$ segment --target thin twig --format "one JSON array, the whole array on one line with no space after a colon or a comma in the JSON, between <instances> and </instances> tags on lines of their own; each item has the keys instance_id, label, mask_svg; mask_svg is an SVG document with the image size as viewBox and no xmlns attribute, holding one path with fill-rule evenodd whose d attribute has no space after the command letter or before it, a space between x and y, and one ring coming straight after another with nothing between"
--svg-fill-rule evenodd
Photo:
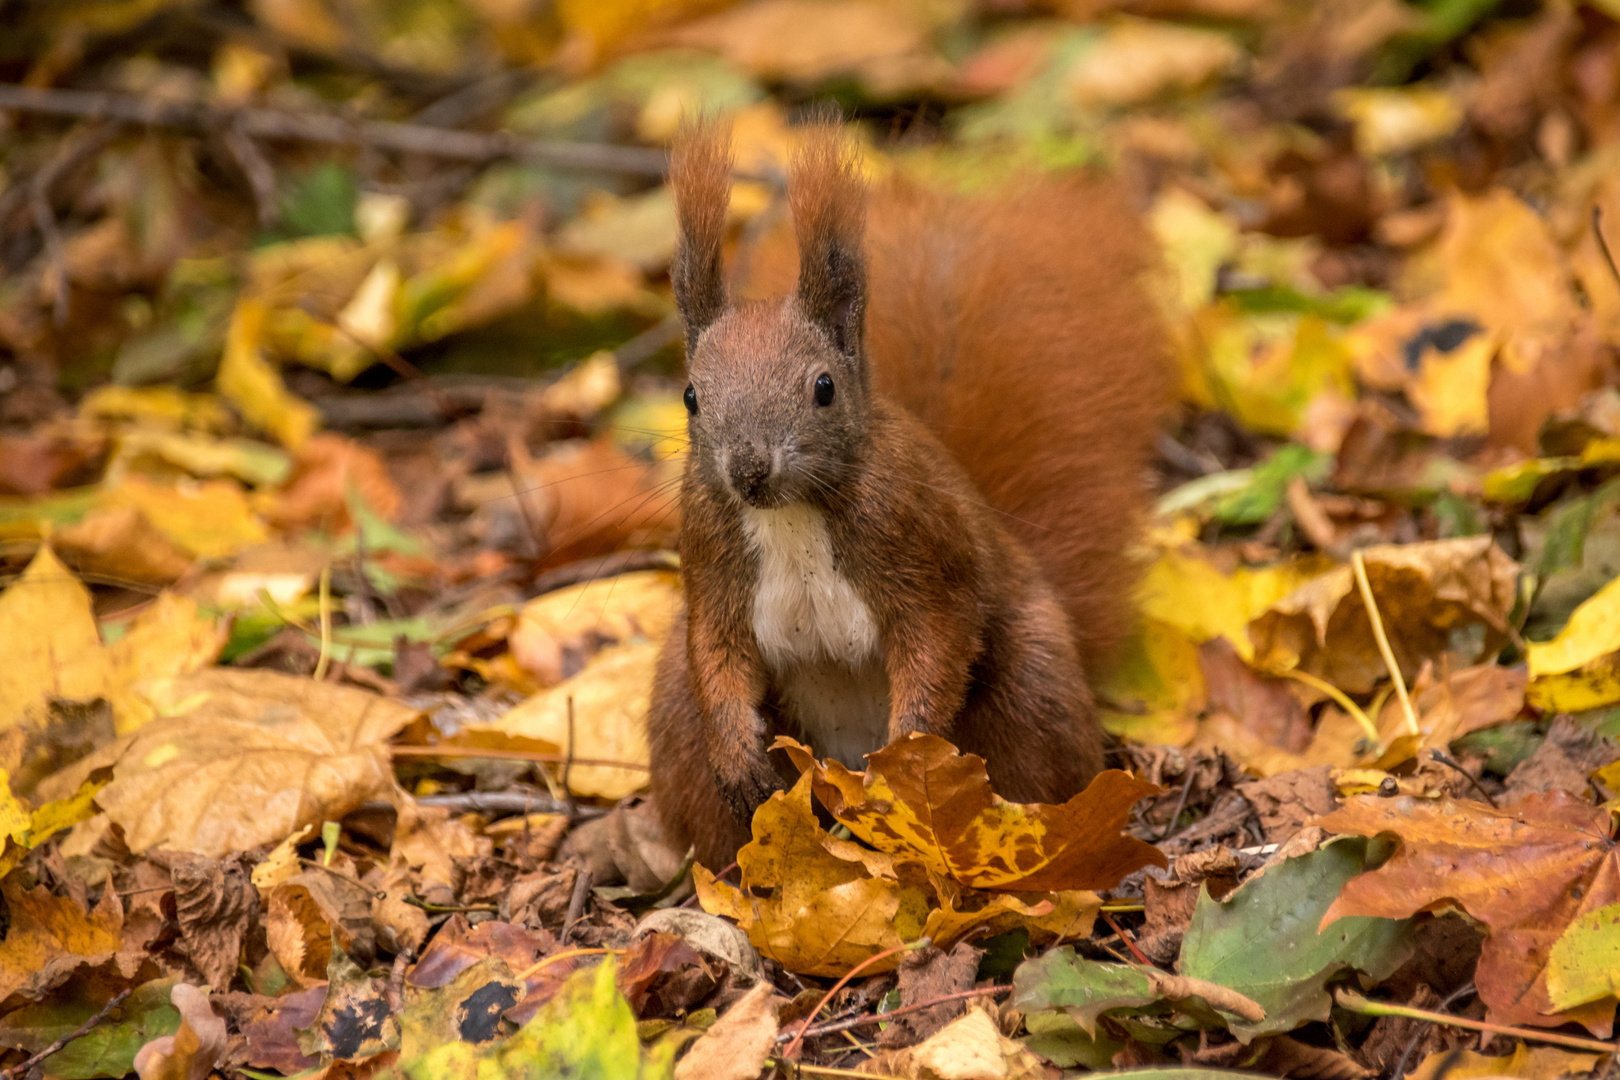
<instances>
[{"instance_id":1,"label":"thin twig","mask_svg":"<svg viewBox=\"0 0 1620 1080\"><path fill-rule=\"evenodd\" d=\"M1114 933L1127 948L1140 964L1150 968L1157 968L1140 950L1135 943L1126 936L1110 914L1099 910L1099 915Z\"/></svg>"},{"instance_id":2,"label":"thin twig","mask_svg":"<svg viewBox=\"0 0 1620 1080\"><path fill-rule=\"evenodd\" d=\"M34 223L42 239L46 261L46 274L52 293L53 321L58 328L66 326L69 310L69 287L65 256L65 245L44 185L36 180L31 186L29 201Z\"/></svg>"},{"instance_id":3,"label":"thin twig","mask_svg":"<svg viewBox=\"0 0 1620 1080\"><path fill-rule=\"evenodd\" d=\"M567 739L565 750L565 758L560 779L561 794L568 806L571 814L573 807L573 798L570 785L571 771L575 758L575 741L576 719L574 698L571 694L566 697Z\"/></svg>"},{"instance_id":4,"label":"thin twig","mask_svg":"<svg viewBox=\"0 0 1620 1080\"><path fill-rule=\"evenodd\" d=\"M923 1010L954 1001L986 996L998 996L1012 991L1013 987L1009 985L1000 985L953 993L893 1009L882 1013L864 1014L840 1019L811 1027L805 1032L806 1038L813 1038L869 1024L885 1022L897 1016ZM789 1036L785 1031L777 1035L777 1043L788 1041Z\"/></svg>"},{"instance_id":5,"label":"thin twig","mask_svg":"<svg viewBox=\"0 0 1620 1080\"><path fill-rule=\"evenodd\" d=\"M1489 1023L1413 1007L1373 1001L1346 988L1335 991L1335 1001L1341 1007L1351 1012L1373 1017L1392 1016L1431 1021L1438 1024L1503 1035L1598 1053L1615 1054L1620 1048L1614 1044L1534 1029Z\"/></svg>"},{"instance_id":6,"label":"thin twig","mask_svg":"<svg viewBox=\"0 0 1620 1080\"><path fill-rule=\"evenodd\" d=\"M222 142L248 182L253 195L258 221L261 228L268 229L274 226L279 216L276 176L273 168L253 139L243 132L239 124L231 124L222 132Z\"/></svg>"},{"instance_id":7,"label":"thin twig","mask_svg":"<svg viewBox=\"0 0 1620 1080\"><path fill-rule=\"evenodd\" d=\"M1601 227L1601 207L1594 203L1592 210L1592 229L1602 255L1617 285L1620 285L1620 268L1617 268L1615 260L1608 246Z\"/></svg>"},{"instance_id":8,"label":"thin twig","mask_svg":"<svg viewBox=\"0 0 1620 1080\"><path fill-rule=\"evenodd\" d=\"M591 872L587 869L578 871L571 894L559 943L565 945L575 925L583 915L591 884Z\"/></svg>"},{"instance_id":9,"label":"thin twig","mask_svg":"<svg viewBox=\"0 0 1620 1080\"><path fill-rule=\"evenodd\" d=\"M1406 735L1416 735L1420 733L1416 717L1401 673L1395 658L1370 586L1362 551L1358 549L1352 553L1351 558L1354 575L1368 614L1373 632L1381 655L1391 675L1406 720Z\"/></svg>"},{"instance_id":10,"label":"thin twig","mask_svg":"<svg viewBox=\"0 0 1620 1080\"><path fill-rule=\"evenodd\" d=\"M667 170L667 156L659 150L636 147L527 139L504 132L480 133L415 124L378 121L354 121L333 115L254 108L228 109L193 101L167 101L124 94L0 84L0 108L64 117L74 117L203 132L233 126L245 137L342 145L356 145L447 159L482 162L514 157L560 167L661 177Z\"/></svg>"},{"instance_id":11,"label":"thin twig","mask_svg":"<svg viewBox=\"0 0 1620 1080\"><path fill-rule=\"evenodd\" d=\"M566 806L549 796L531 792L494 792L468 791L466 792L416 797L419 804L446 808L453 813L510 814L546 813L557 814L566 812ZM606 809L586 808L606 814Z\"/></svg>"},{"instance_id":12,"label":"thin twig","mask_svg":"<svg viewBox=\"0 0 1620 1080\"><path fill-rule=\"evenodd\" d=\"M406 904L420 909L431 914L478 913L498 913L499 909L496 905L479 904L471 905L439 904L423 900L411 894L406 894L403 899Z\"/></svg>"},{"instance_id":13,"label":"thin twig","mask_svg":"<svg viewBox=\"0 0 1620 1080\"><path fill-rule=\"evenodd\" d=\"M380 900L386 898L386 892L372 888L353 876L315 860L303 857L298 857L297 862L304 867L320 871L356 887L370 895L373 899Z\"/></svg>"},{"instance_id":14,"label":"thin twig","mask_svg":"<svg viewBox=\"0 0 1620 1080\"><path fill-rule=\"evenodd\" d=\"M683 336L683 325L679 315L672 313L653 326L626 342L614 351L614 358L621 371L628 371L651 357Z\"/></svg>"},{"instance_id":15,"label":"thin twig","mask_svg":"<svg viewBox=\"0 0 1620 1080\"><path fill-rule=\"evenodd\" d=\"M1186 780L1182 786L1178 801L1158 840L1159 844L1168 839L1181 813L1185 806L1190 793L1190 789L1196 776L1196 771L1189 763Z\"/></svg>"},{"instance_id":16,"label":"thin twig","mask_svg":"<svg viewBox=\"0 0 1620 1080\"><path fill-rule=\"evenodd\" d=\"M785 1048L781 1056L788 1061L795 1057L812 1022L837 992L850 982L854 976L871 965L896 954L927 947L933 943L927 936L912 942L896 946L882 951L857 964L827 991L801 1024L798 1032Z\"/></svg>"},{"instance_id":17,"label":"thin twig","mask_svg":"<svg viewBox=\"0 0 1620 1080\"><path fill-rule=\"evenodd\" d=\"M1390 1074L1392 1080L1404 1080L1406 1064L1422 1038L1431 1029L1419 1028L1407 1043L1402 1054ZM1470 982L1456 989L1436 1006L1436 1011L1443 1012L1460 999L1476 992L1476 988L1474 982Z\"/></svg>"},{"instance_id":18,"label":"thin twig","mask_svg":"<svg viewBox=\"0 0 1620 1080\"><path fill-rule=\"evenodd\" d=\"M458 410L448 394L432 382L422 370L384 342L363 338L339 320L327 320L306 303L301 303L299 307L315 321L338 332L363 349L372 354L397 375L419 386L445 418L455 418L458 414Z\"/></svg>"},{"instance_id":19,"label":"thin twig","mask_svg":"<svg viewBox=\"0 0 1620 1080\"><path fill-rule=\"evenodd\" d=\"M540 971L564 960L580 956L599 955L617 955L625 950L602 947L581 947L570 949L564 949L537 960L534 964L513 976L517 982L522 983Z\"/></svg>"},{"instance_id":20,"label":"thin twig","mask_svg":"<svg viewBox=\"0 0 1620 1080\"><path fill-rule=\"evenodd\" d=\"M676 553L665 550L629 549L567 563L542 573L535 578L530 589L530 595L536 596L573 585L642 570L659 570L678 571L680 558Z\"/></svg>"},{"instance_id":21,"label":"thin twig","mask_svg":"<svg viewBox=\"0 0 1620 1080\"><path fill-rule=\"evenodd\" d=\"M59 1038L25 1061L6 1070L2 1075L8 1080L16 1076L25 1074L36 1065L65 1047L69 1043L85 1035L109 1016L112 1011L130 997L133 989L124 989L116 995L93 1016L88 1019L71 1032Z\"/></svg>"},{"instance_id":22,"label":"thin twig","mask_svg":"<svg viewBox=\"0 0 1620 1080\"><path fill-rule=\"evenodd\" d=\"M767 1058L766 1063L789 1071L787 1075L807 1074L818 1076L845 1077L857 1080L903 1080L891 1074L880 1074L854 1069L800 1063L788 1060L785 1056L777 1058Z\"/></svg>"},{"instance_id":23,"label":"thin twig","mask_svg":"<svg viewBox=\"0 0 1620 1080\"><path fill-rule=\"evenodd\" d=\"M472 747L400 745L389 748L393 756L408 756L454 758L485 758L497 760L518 760L553 763L561 763L567 760L567 755L526 751L486 749ZM588 758L574 758L575 763L584 766L607 767L647 772L651 768L647 764L615 760Z\"/></svg>"},{"instance_id":24,"label":"thin twig","mask_svg":"<svg viewBox=\"0 0 1620 1080\"><path fill-rule=\"evenodd\" d=\"M1478 779L1470 773L1459 763L1441 750L1436 748L1431 748L1430 753L1431 759L1458 772L1477 791L1487 804L1494 809L1498 808L1497 804L1489 792L1483 787Z\"/></svg>"}]
</instances>

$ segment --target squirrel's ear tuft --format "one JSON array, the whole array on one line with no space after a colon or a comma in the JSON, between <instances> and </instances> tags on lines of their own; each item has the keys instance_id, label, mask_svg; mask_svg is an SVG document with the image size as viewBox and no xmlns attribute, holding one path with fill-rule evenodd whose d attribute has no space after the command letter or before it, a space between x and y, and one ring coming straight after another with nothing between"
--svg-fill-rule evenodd
<instances>
[{"instance_id":1,"label":"squirrel's ear tuft","mask_svg":"<svg viewBox=\"0 0 1620 1080\"><path fill-rule=\"evenodd\" d=\"M789 198L800 257L798 299L805 312L829 334L839 351L853 359L859 359L867 287L863 241L867 194L852 143L835 119L823 116L807 127L790 171Z\"/></svg>"},{"instance_id":2,"label":"squirrel's ear tuft","mask_svg":"<svg viewBox=\"0 0 1620 1080\"><path fill-rule=\"evenodd\" d=\"M732 162L730 148L731 130L729 122L708 118L684 120L672 147L670 180L675 194L680 234L670 273L677 307L685 324L689 358L700 333L719 317L726 304L722 254L725 219L729 203Z\"/></svg>"}]
</instances>

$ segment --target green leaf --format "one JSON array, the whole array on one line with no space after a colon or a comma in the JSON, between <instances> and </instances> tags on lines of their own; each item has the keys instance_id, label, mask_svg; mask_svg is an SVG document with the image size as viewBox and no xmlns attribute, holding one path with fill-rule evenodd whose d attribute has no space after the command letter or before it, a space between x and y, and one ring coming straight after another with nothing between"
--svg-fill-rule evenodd
<instances>
[{"instance_id":1,"label":"green leaf","mask_svg":"<svg viewBox=\"0 0 1620 1080\"><path fill-rule=\"evenodd\" d=\"M1013 1007L1030 1014L1043 1010L1062 1010L1090 1036L1096 1037L1096 1017L1112 1009L1141 1007L1158 999L1146 975L1136 968L1124 964L1104 963L1078 957L1071 946L1062 946L1021 965L1014 977Z\"/></svg>"},{"instance_id":2,"label":"green leaf","mask_svg":"<svg viewBox=\"0 0 1620 1080\"><path fill-rule=\"evenodd\" d=\"M1601 486L1590 495L1564 503L1548 515L1545 543L1536 570L1544 578L1562 569L1582 566L1586 539L1594 524L1620 502L1620 477Z\"/></svg>"},{"instance_id":3,"label":"green leaf","mask_svg":"<svg viewBox=\"0 0 1620 1080\"><path fill-rule=\"evenodd\" d=\"M1299 444L1289 444L1281 447L1262 463L1252 468L1249 484L1216 500L1211 516L1218 522L1232 525L1259 524L1271 517L1282 503L1289 483L1297 476L1305 478L1308 482L1318 482L1326 477L1332 461L1331 455L1317 452Z\"/></svg>"},{"instance_id":4,"label":"green leaf","mask_svg":"<svg viewBox=\"0 0 1620 1080\"><path fill-rule=\"evenodd\" d=\"M128 1000L115 1011L116 1020L105 1021L47 1058L40 1066L44 1074L63 1080L88 1080L123 1077L132 1073L135 1053L149 1040L178 1031L181 1017L168 998L176 980L163 979L150 982L136 989ZM94 1014L92 1009L80 1022Z\"/></svg>"},{"instance_id":5,"label":"green leaf","mask_svg":"<svg viewBox=\"0 0 1620 1080\"><path fill-rule=\"evenodd\" d=\"M674 1045L660 1042L643 1055L634 1016L628 1003L615 986L615 964L606 963L574 973L551 1000L510 1038L484 1045L455 1042L439 1045L411 1061L402 1060L396 1075L412 1080L535 1080L563 1076L593 1077L602 1080L650 1080L672 1076Z\"/></svg>"},{"instance_id":6,"label":"green leaf","mask_svg":"<svg viewBox=\"0 0 1620 1080\"><path fill-rule=\"evenodd\" d=\"M1360 286L1348 286L1323 295L1311 295L1289 286L1269 285L1257 288L1230 290L1222 294L1232 300L1239 310L1246 313L1291 312L1316 315L1331 322L1343 324L1353 324L1388 310L1393 305L1387 293Z\"/></svg>"},{"instance_id":7,"label":"green leaf","mask_svg":"<svg viewBox=\"0 0 1620 1080\"><path fill-rule=\"evenodd\" d=\"M289 186L283 202L280 221L285 232L295 237L337 234L356 235L355 209L358 198L358 187L354 176L347 170L332 162L324 162L294 179Z\"/></svg>"},{"instance_id":8,"label":"green leaf","mask_svg":"<svg viewBox=\"0 0 1620 1080\"><path fill-rule=\"evenodd\" d=\"M1229 1017L1229 1029L1245 1044L1259 1035L1287 1032L1308 1021L1327 1019L1332 1003L1325 985L1342 970L1357 969L1379 979L1389 975L1408 957L1410 921L1359 917L1338 920L1321 933L1316 927L1346 882L1366 869L1368 841L1353 842L1337 841L1307 855L1285 861L1231 893L1225 901L1215 901L1202 889L1183 943L1179 967L1183 975L1223 985L1252 999L1266 1010L1266 1019L1252 1025Z\"/></svg>"},{"instance_id":9,"label":"green leaf","mask_svg":"<svg viewBox=\"0 0 1620 1080\"><path fill-rule=\"evenodd\" d=\"M1025 1024L1027 1035L1021 1040L1028 1049L1062 1068L1082 1067L1099 1071L1111 1071L1114 1055L1124 1048L1124 1044L1108 1037L1090 1034L1070 1016L1061 1012L1034 1012L1026 1015Z\"/></svg>"}]
</instances>

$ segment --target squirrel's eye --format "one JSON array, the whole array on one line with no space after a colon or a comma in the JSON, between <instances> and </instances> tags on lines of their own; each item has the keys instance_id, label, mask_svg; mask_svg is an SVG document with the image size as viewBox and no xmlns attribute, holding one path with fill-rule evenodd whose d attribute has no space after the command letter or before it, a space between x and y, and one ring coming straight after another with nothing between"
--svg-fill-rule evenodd
<instances>
[{"instance_id":1,"label":"squirrel's eye","mask_svg":"<svg viewBox=\"0 0 1620 1080\"><path fill-rule=\"evenodd\" d=\"M834 384L830 375L823 373L816 378L814 385L814 403L820 407L825 407L830 405L834 397Z\"/></svg>"},{"instance_id":2,"label":"squirrel's eye","mask_svg":"<svg viewBox=\"0 0 1620 1080\"><path fill-rule=\"evenodd\" d=\"M684 403L687 410L690 415L695 415L698 410L698 405L696 392L694 386L689 383L684 392Z\"/></svg>"}]
</instances>

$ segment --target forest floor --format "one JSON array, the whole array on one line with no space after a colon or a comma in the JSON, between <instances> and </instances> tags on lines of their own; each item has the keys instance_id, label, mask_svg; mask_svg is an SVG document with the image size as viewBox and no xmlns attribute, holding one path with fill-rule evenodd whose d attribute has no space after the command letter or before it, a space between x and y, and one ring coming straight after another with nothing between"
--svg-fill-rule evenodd
<instances>
[{"instance_id":1,"label":"forest floor","mask_svg":"<svg viewBox=\"0 0 1620 1080\"><path fill-rule=\"evenodd\" d=\"M0 0L0 769L0 1065L7 1079L566 1076L1025 1078L1174 1066L1313 1078L1613 1075L1620 972L1620 581L1620 4L1488 0L346 0ZM666 275L677 232L663 154L684 112L722 109L735 123L734 255L781 249L784 169L806 110L829 100L850 119L868 172L975 190L1033 170L1104 169L1126 185L1163 252L1153 289L1175 344L1179 401L1158 442L1134 634L1099 691L1117 770L1062 807L1002 803L977 764L936 738L896 744L855 775L798 753L801 782L760 809L739 865L706 868L663 845L647 802L644 721L653 662L680 600L674 492L684 450L680 333Z\"/></svg>"}]
</instances>

